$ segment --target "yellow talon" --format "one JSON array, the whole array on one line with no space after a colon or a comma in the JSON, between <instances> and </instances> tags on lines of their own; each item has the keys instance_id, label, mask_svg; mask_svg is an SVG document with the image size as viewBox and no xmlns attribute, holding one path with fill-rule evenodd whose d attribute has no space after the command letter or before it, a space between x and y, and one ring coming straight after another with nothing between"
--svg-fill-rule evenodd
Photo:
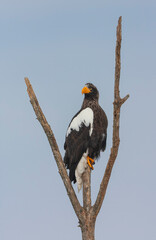
<instances>
[{"instance_id":1,"label":"yellow talon","mask_svg":"<svg viewBox=\"0 0 156 240\"><path fill-rule=\"evenodd\" d=\"M87 157L87 162L89 166L93 171L94 167L92 166L94 162L94 160L88 156Z\"/></svg>"},{"instance_id":2,"label":"yellow talon","mask_svg":"<svg viewBox=\"0 0 156 240\"><path fill-rule=\"evenodd\" d=\"M92 165L95 161L91 158L89 156L89 159L92 163Z\"/></svg>"}]
</instances>

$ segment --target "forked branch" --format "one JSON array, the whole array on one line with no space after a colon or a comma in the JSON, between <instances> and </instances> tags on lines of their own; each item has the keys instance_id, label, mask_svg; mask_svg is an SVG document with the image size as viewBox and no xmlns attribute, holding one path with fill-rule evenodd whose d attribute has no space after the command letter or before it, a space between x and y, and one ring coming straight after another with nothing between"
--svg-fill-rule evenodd
<instances>
[{"instance_id":1,"label":"forked branch","mask_svg":"<svg viewBox=\"0 0 156 240\"><path fill-rule=\"evenodd\" d=\"M115 76L114 95L114 102L113 121L113 133L112 146L110 155L106 168L100 187L99 192L97 198L93 207L93 211L95 215L96 216L97 216L101 208L106 192L109 181L114 163L116 159L118 152L120 140L119 135L120 110L121 106L128 98L130 96L128 95L122 99L120 97L119 85L120 79L121 60L120 56L121 42L122 38L121 31L121 22L122 18L120 17L118 21L118 24L116 34L117 38L116 42L115 61Z\"/></svg>"}]
</instances>

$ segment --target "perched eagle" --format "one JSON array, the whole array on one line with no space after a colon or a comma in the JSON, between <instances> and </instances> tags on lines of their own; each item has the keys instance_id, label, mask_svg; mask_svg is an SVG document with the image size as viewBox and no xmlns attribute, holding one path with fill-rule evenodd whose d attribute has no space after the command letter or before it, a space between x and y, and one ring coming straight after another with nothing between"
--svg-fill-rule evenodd
<instances>
[{"instance_id":1,"label":"perched eagle","mask_svg":"<svg viewBox=\"0 0 156 240\"><path fill-rule=\"evenodd\" d=\"M68 127L66 135L64 147L65 151L64 161L65 165L69 171L69 176L71 181L77 182L78 188L78 192L82 186L82 176L88 164L92 170L96 159L100 156L100 151L104 151L106 147L107 131L107 127L108 123L106 114L100 106L98 102L99 97L99 93L96 87L92 83L87 83L82 90L82 94L84 94L84 100L82 106L80 110L72 119Z\"/></svg>"}]
</instances>

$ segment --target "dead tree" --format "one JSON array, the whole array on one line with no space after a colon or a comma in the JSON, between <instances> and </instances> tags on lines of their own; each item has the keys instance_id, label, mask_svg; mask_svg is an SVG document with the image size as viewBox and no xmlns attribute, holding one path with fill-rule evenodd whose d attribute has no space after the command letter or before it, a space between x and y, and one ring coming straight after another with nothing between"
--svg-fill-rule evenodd
<instances>
[{"instance_id":1,"label":"dead tree","mask_svg":"<svg viewBox=\"0 0 156 240\"><path fill-rule=\"evenodd\" d=\"M94 240L95 224L97 216L101 208L106 192L109 180L111 175L112 169L118 153L119 145L120 141L119 134L120 110L123 103L128 99L129 95L128 95L123 98L120 97L119 84L121 63L120 59L121 39L121 22L122 18L120 16L118 23L116 34L117 38L116 42L115 61L115 74L114 97L114 101L113 106L114 104L113 115L113 129L112 146L110 155L104 174L103 178L101 182L100 187L95 203L92 206L91 199L90 169L88 165L88 167L83 175L83 206L81 206L78 200L69 178L61 155L53 132L44 115L31 85L28 78L25 78L25 82L27 86L27 91L33 108L38 120L42 126L45 133L47 137L55 159L59 172L64 184L69 198L79 221L79 225L81 229L82 233L82 240Z\"/></svg>"}]
</instances>

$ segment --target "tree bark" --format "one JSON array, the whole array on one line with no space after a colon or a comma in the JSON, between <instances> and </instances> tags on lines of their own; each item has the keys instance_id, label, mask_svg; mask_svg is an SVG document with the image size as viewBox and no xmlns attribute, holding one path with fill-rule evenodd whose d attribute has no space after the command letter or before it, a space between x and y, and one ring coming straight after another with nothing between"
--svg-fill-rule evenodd
<instances>
[{"instance_id":1,"label":"tree bark","mask_svg":"<svg viewBox=\"0 0 156 240\"><path fill-rule=\"evenodd\" d=\"M87 168L84 173L82 177L83 183L83 207L86 212L89 212L91 207L91 170L89 166L87 166Z\"/></svg>"},{"instance_id":2,"label":"tree bark","mask_svg":"<svg viewBox=\"0 0 156 240\"><path fill-rule=\"evenodd\" d=\"M27 91L30 98L30 101L32 105L37 118L43 128L44 131L47 137L54 156L56 163L58 167L59 173L62 179L66 189L67 193L72 205L79 220L80 221L84 220L83 219L83 214L84 210L80 204L78 200L76 195L69 178L63 161L54 135L52 130L45 117L41 109L36 96L35 94L28 78L25 78L25 82L27 86Z\"/></svg>"},{"instance_id":3,"label":"tree bark","mask_svg":"<svg viewBox=\"0 0 156 240\"><path fill-rule=\"evenodd\" d=\"M95 238L95 220L90 213L87 217L86 221L83 225L81 229L82 233L82 240L94 240Z\"/></svg>"},{"instance_id":4,"label":"tree bark","mask_svg":"<svg viewBox=\"0 0 156 240\"><path fill-rule=\"evenodd\" d=\"M113 117L113 129L112 146L110 155L106 168L100 187L98 195L94 205L93 204L93 209L95 216L97 216L101 208L106 192L111 175L112 171L118 152L120 140L119 135L120 115L120 109L122 105L129 97L129 95L128 95L122 99L120 97L119 84L120 80L121 60L120 54L122 37L121 36L121 22L122 18L120 17L118 21L118 24L116 34L117 39L116 42L115 61L115 75L114 94L114 101L113 106L114 104Z\"/></svg>"},{"instance_id":5,"label":"tree bark","mask_svg":"<svg viewBox=\"0 0 156 240\"><path fill-rule=\"evenodd\" d=\"M91 170L89 166L88 166L84 173L82 177L83 181L83 207L85 211L85 219L82 224L81 227L82 235L82 239L85 240L94 240L95 225L95 221L96 219L94 217L92 209L93 210L91 203Z\"/></svg>"},{"instance_id":6,"label":"tree bark","mask_svg":"<svg viewBox=\"0 0 156 240\"><path fill-rule=\"evenodd\" d=\"M82 232L82 240L94 240L95 224L97 216L101 208L106 192L111 174L118 152L120 140L119 135L120 111L122 104L128 99L129 95L125 96L124 98L120 98L119 84L120 76L121 62L120 58L121 40L121 16L118 21L117 32L116 48L115 57L115 73L114 96L114 100L113 107L114 105L113 116L113 129L112 146L110 155L103 178L100 187L96 200L93 207L91 201L91 171L88 166L83 176L83 208L80 204L78 200L69 178L61 155L54 135L52 130L45 117L39 105L37 98L35 94L28 78L25 78L25 82L27 86L27 91L33 108L38 120L43 128L44 131L47 137L57 165L61 177L74 210L78 218L79 222L79 226Z\"/></svg>"}]
</instances>

